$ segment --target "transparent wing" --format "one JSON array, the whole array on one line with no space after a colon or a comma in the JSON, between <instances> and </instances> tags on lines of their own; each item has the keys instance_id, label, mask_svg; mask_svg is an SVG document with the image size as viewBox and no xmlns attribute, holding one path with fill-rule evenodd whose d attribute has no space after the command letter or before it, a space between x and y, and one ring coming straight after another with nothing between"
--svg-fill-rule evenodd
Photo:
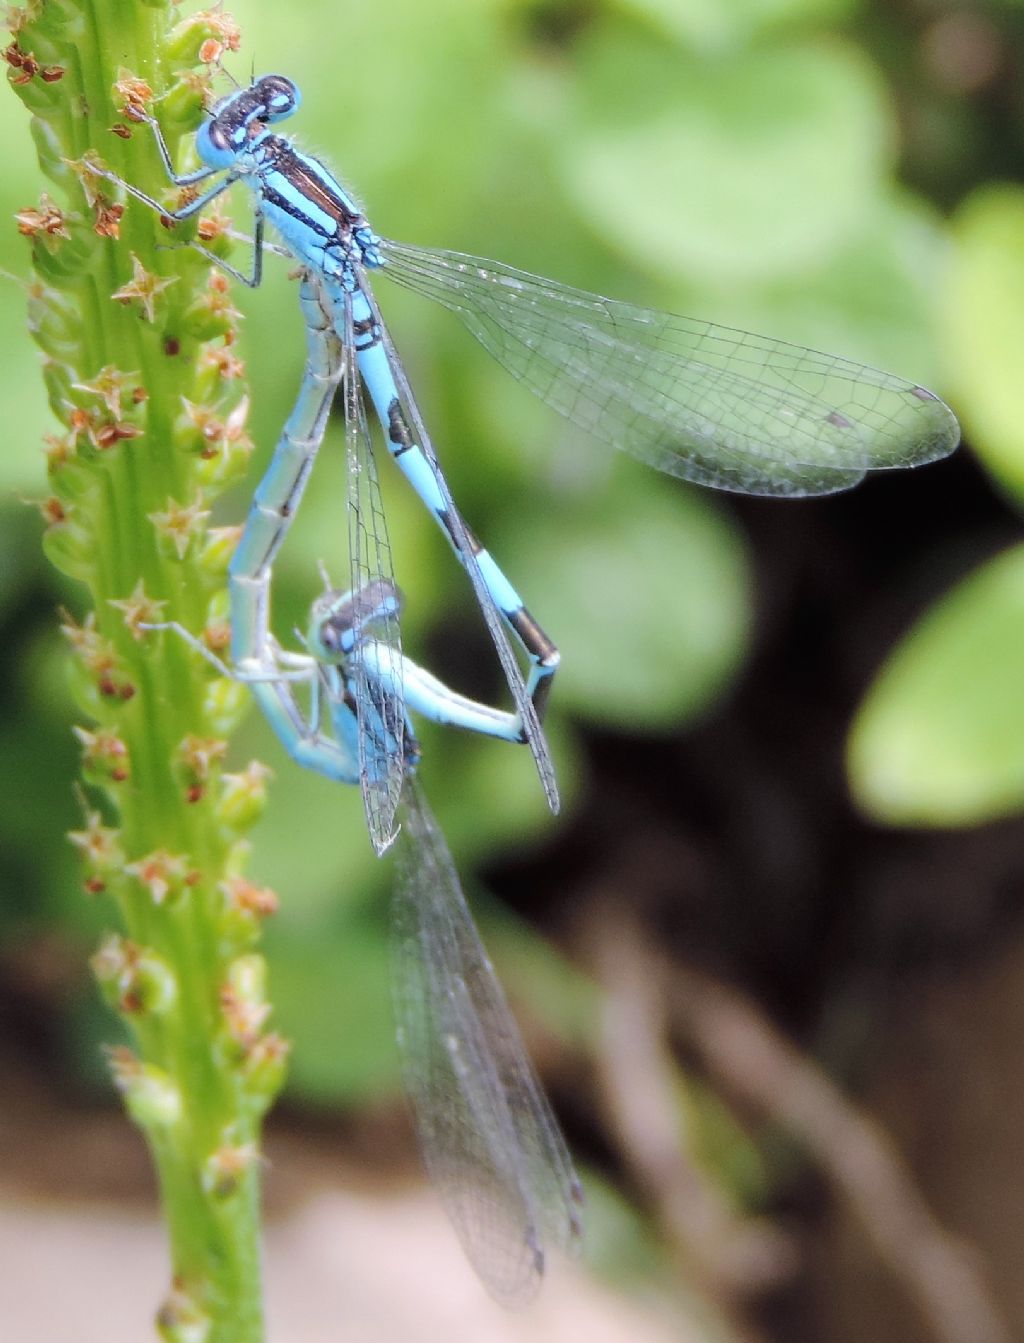
<instances>
[{"instance_id":1,"label":"transparent wing","mask_svg":"<svg viewBox=\"0 0 1024 1343\"><path fill-rule=\"evenodd\" d=\"M449 308L510 373L572 422L662 471L705 485L751 494L793 496L828 493L854 486L868 470L919 465L947 455L959 442L959 426L948 406L924 388L889 374L833 356L705 322L614 301L484 259L453 252L432 252L382 239L385 275Z\"/></svg>"},{"instance_id":2,"label":"transparent wing","mask_svg":"<svg viewBox=\"0 0 1024 1343\"><path fill-rule=\"evenodd\" d=\"M556 777L548 746L535 708L527 692L521 669L503 619L488 590L476 558L477 544L469 532L454 501L433 448L431 440L400 360L370 287L365 285L364 293L378 323L391 370L400 394L402 410L433 473L445 506L447 524L463 565L469 577L512 695L550 809L557 814L560 803Z\"/></svg>"},{"instance_id":3,"label":"transparent wing","mask_svg":"<svg viewBox=\"0 0 1024 1343\"><path fill-rule=\"evenodd\" d=\"M396 814L401 794L405 763L404 744L405 722L399 618L396 605L375 619L373 632L378 664L370 676L356 649L349 667L356 703L361 793L371 842L378 856L390 846L396 835ZM381 581L395 589L391 552L356 361L351 300L347 297L343 317L344 396L351 589L357 594L378 592Z\"/></svg>"},{"instance_id":4,"label":"transparent wing","mask_svg":"<svg viewBox=\"0 0 1024 1343\"><path fill-rule=\"evenodd\" d=\"M545 1268L545 1245L573 1248L581 1233L582 1193L562 1135L536 1077L465 900L446 843L414 777L406 777L403 825L397 847L399 865L394 904L396 1017L404 1077L425 1162L468 1257L489 1292L505 1305L523 1304L537 1291Z\"/></svg>"}]
</instances>

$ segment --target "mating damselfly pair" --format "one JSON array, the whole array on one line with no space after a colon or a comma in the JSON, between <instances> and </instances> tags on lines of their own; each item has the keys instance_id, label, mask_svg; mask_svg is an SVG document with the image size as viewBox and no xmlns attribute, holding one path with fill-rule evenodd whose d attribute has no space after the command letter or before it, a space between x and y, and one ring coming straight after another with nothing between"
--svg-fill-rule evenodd
<instances>
[{"instance_id":1,"label":"mating damselfly pair","mask_svg":"<svg viewBox=\"0 0 1024 1343\"><path fill-rule=\"evenodd\" d=\"M512 374L566 418L665 472L717 488L764 495L813 495L849 488L871 470L925 463L950 453L959 438L956 420L943 402L914 382L781 342L606 299L476 257L397 244L375 233L352 198L327 169L271 129L299 106L298 88L282 75L267 75L213 106L195 138L201 167L179 175L154 117L149 120L169 179L195 194L175 212L126 182L128 193L175 221L194 217L237 181L250 188L254 207L254 255L249 275L209 257L251 286L260 283L267 222L304 269L299 293L306 326L307 358L299 396L254 499L230 569L231 675L249 684L277 735L299 763L362 789L371 842L382 853L401 830L402 851L396 905L400 1041L421 1144L466 1250L492 1293L510 1303L529 1297L543 1273L545 1244L571 1244L579 1235L579 1188L569 1159L472 923L447 848L414 778L418 751L407 709L439 721L530 745L551 808L559 798L541 722L559 654L456 508L370 283L377 273L447 306ZM399 604L363 391L365 387L389 452L443 530L470 579L512 691L515 712L494 710L457 694L402 655ZM271 567L299 506L339 386L343 403L348 474L349 592L327 591L316 600L305 649L283 649L270 629ZM307 709L294 696L298 686L310 693ZM524 677L512 640L527 659Z\"/></svg>"}]
</instances>

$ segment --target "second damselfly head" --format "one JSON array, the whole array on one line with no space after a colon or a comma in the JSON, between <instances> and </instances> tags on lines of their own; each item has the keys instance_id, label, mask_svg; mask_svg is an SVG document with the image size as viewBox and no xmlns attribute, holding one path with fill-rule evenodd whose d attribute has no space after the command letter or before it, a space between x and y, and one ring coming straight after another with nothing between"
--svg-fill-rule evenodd
<instances>
[{"instance_id":1,"label":"second damselfly head","mask_svg":"<svg viewBox=\"0 0 1024 1343\"><path fill-rule=\"evenodd\" d=\"M356 591L325 590L313 603L306 638L307 645L314 656L326 662L337 662L350 654L375 623L383 622L400 611L402 601L400 592L394 584L386 580L376 579Z\"/></svg>"}]
</instances>

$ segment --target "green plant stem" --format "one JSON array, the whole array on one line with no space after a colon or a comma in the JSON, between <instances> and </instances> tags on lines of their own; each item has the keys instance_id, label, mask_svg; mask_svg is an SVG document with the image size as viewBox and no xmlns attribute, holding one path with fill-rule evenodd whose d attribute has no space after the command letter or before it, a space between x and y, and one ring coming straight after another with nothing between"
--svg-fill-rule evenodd
<instances>
[{"instance_id":1,"label":"green plant stem","mask_svg":"<svg viewBox=\"0 0 1024 1343\"><path fill-rule=\"evenodd\" d=\"M84 780L99 803L72 838L83 853L87 891L112 897L122 925L98 950L93 963L102 991L127 1024L134 1048L111 1051L114 1077L153 1154L171 1249L171 1284L156 1319L162 1336L177 1343L257 1343L263 1337L259 1253L259 1138L261 1119L283 1079L286 1046L267 1029L263 962L252 950L274 898L242 879L243 835L259 814L266 792L264 770L223 773L224 733L234 726L245 702L237 687L212 678L208 666L183 641L139 628L146 621L173 620L214 640L233 534L208 528L209 500L245 468L249 454L233 312L225 290L195 250L174 246L153 212L131 202L119 219L117 188L85 171L83 157L97 153L112 170L162 200L166 185L150 133L130 115L133 105L156 113L173 149L200 116L205 80L196 67L235 40L231 20L217 10L170 25L170 7L127 0L40 0L14 16L8 77L33 114L33 134L50 193L18 220L31 242L36 279L29 287L29 324L44 354L48 392L62 431L50 439L47 554L88 593L89 614L67 623L76 695L92 724L81 730Z\"/></svg>"}]
</instances>

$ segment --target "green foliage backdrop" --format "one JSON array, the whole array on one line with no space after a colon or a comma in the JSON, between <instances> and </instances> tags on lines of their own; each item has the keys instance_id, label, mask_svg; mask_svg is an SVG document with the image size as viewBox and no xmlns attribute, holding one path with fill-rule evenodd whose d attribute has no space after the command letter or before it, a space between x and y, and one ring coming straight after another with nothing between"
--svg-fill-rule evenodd
<instances>
[{"instance_id":1,"label":"green foliage backdrop","mask_svg":"<svg viewBox=\"0 0 1024 1343\"><path fill-rule=\"evenodd\" d=\"M909 8L832 0L388 0L286 4L249 0L233 6L246 38L232 71L280 69L300 80L306 100L293 130L355 189L377 230L402 239L480 252L587 287L795 340L902 372L952 397L984 465L1013 509L1024 495L1020 370L1024 361L1024 189L984 179L1000 148L969 101L940 7L928 22ZM549 727L569 812L588 793L587 733L613 733L626 760L632 738L677 733L720 706L743 671L763 605L757 561L728 500L653 477L580 437L533 402L441 312L382 285L382 301L462 507L564 651ZM64 656L52 611L81 597L42 562L39 518L20 499L45 493L40 439L50 426L18 286L8 279L0 312L0 395L5 411L0 599L5 674L0 701L0 942L9 958L47 933L83 963L109 913L83 898L65 831L79 821L69 787L77 766ZM236 756L265 758L277 772L249 871L283 896L267 940L278 1024L295 1042L290 1094L308 1104L356 1104L397 1086L387 998L386 867L371 857L359 799L293 767L253 714ZM852 725L848 765L857 799L882 822L958 826L1020 811L1023 801L1024 572L1017 549L964 580L894 651ZM471 891L474 865L530 853L553 833L527 759L495 745L424 731L426 781ZM500 694L467 585L408 489L383 472L410 651L469 692ZM259 293L245 296L244 350L256 392L250 429L264 461L297 387L303 344L294 290L282 261ZM337 441L329 445L281 563L275 615L282 634L300 620L317 583L315 561L344 566L344 487ZM489 930L513 986L541 982L552 1025L569 1036L583 1031L580 990L519 927L497 917ZM98 1044L113 1027L83 976L61 1006L65 1066L100 1083ZM38 200L40 185L20 103L4 99L0 218ZM24 276L25 245L10 226L0 234L0 266ZM973 10L1009 46L1015 7L978 4ZM239 520L247 497L241 489L219 506L219 521Z\"/></svg>"},{"instance_id":2,"label":"green foliage backdrop","mask_svg":"<svg viewBox=\"0 0 1024 1343\"><path fill-rule=\"evenodd\" d=\"M717 4L638 0L583 5L485 0L378 0L373 6L312 0L301 9L250 0L234 7L246 39L234 73L278 68L300 79L306 99L294 132L354 186L378 230L396 237L484 252L600 290L830 348L940 386L955 326L941 323L943 294L979 297L968 275L1013 248L1013 190L967 206L951 234L930 202L896 182L900 135L893 92L878 56L866 7L834 0ZM559 640L565 657L550 727L569 805L579 787L577 726L587 720L623 731L671 731L715 704L744 663L755 603L749 553L726 500L653 479L581 438L534 404L443 315L399 293L384 293L386 308L463 508ZM272 805L258 832L252 871L286 895L270 946L281 1022L298 1042L291 1086L321 1099L351 1098L393 1085L385 986L381 869L364 841L359 801L293 769L254 717L239 758L256 752L277 770ZM17 288L9 280L2 308L7 449L0 462L5 505L0 603L8 675L0 731L4 770L2 906L8 940L58 918L72 937L91 937L97 916L80 898L63 832L75 816L67 789L75 763L53 606L78 600L39 561L38 526L15 496L42 493L42 458L35 448L49 423ZM464 869L487 854L529 848L550 826L528 765L493 745L426 735L427 778ZM468 590L408 491L386 480L397 571L408 600L409 645L475 691L498 689L486 671ZM251 430L265 454L294 394L301 361L301 329L284 262L260 293L246 297L245 353L257 392ZM282 565L277 614L280 629L299 619L315 581L315 560L340 564L345 548L340 454L328 452ZM39 198L33 158L16 101L6 100L2 216ZM992 416L993 469L1013 488L1015 435L984 409L988 360L961 361L965 395L977 391L979 429ZM868 708L853 758L863 793L877 801L890 774ZM6 269L24 275L24 246L9 227L0 242ZM303 992L312 957L329 996ZM973 313L957 304L959 349L976 350L963 325ZM76 1025L90 1039L96 1025L84 1000ZM242 515L242 491L223 510L224 521Z\"/></svg>"}]
</instances>

